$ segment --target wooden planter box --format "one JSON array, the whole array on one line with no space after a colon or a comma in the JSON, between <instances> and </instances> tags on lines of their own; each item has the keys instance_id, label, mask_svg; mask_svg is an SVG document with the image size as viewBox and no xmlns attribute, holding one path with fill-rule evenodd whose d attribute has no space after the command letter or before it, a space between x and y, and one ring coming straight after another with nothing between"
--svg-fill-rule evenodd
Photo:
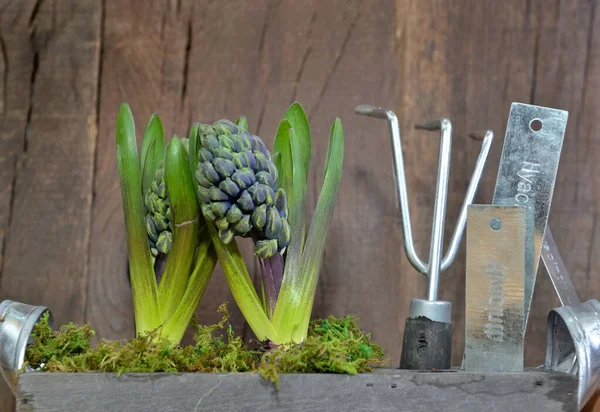
<instances>
[{"instance_id":1,"label":"wooden planter box","mask_svg":"<svg viewBox=\"0 0 600 412\"><path fill-rule=\"evenodd\" d=\"M19 376L17 390L17 412L66 412L75 411L98 412L121 411L165 412L176 411L258 411L262 412L281 411L291 412L318 411L428 411L456 410L461 411L576 411L577 380L574 376L533 370L522 373L484 374L457 371L439 372L418 372L382 368L376 372L354 376L329 374L281 374L280 391L256 374L244 373L124 374L119 377L114 374L88 373L25 373Z\"/></svg>"}]
</instances>

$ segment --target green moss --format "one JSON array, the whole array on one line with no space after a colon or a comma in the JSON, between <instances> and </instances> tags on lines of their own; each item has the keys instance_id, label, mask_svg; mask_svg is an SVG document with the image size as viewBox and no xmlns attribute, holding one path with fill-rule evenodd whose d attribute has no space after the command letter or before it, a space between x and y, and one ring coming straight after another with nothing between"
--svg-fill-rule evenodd
<instances>
[{"instance_id":1,"label":"green moss","mask_svg":"<svg viewBox=\"0 0 600 412\"><path fill-rule=\"evenodd\" d=\"M161 339L156 332L145 334L128 341L114 341L102 340L94 347L90 342L96 332L88 325L80 326L70 323L53 332L45 316L36 326L33 333L33 343L26 351L26 366L49 372L206 372L257 372L279 386L279 373L340 373L353 374L371 371L374 366L382 363L383 352L380 347L370 341L370 336L361 331L355 318L329 318L311 322L308 337L302 344L274 347L265 344L256 348L247 347L239 336L235 336L229 323L229 316L225 305L221 305L219 311L224 316L218 324L205 326L197 325L193 346L173 346ZM219 335L217 331L226 329L225 336Z\"/></svg>"},{"instance_id":2,"label":"green moss","mask_svg":"<svg viewBox=\"0 0 600 412\"><path fill-rule=\"evenodd\" d=\"M370 341L370 335L364 333L357 325L357 319L348 316L344 318L329 317L323 320L315 320L311 322L307 338L302 344L277 347L263 354L258 370L261 375L275 383L279 388L279 373L331 373L354 374L372 371L372 367L382 363L383 353L380 347Z\"/></svg>"}]
</instances>

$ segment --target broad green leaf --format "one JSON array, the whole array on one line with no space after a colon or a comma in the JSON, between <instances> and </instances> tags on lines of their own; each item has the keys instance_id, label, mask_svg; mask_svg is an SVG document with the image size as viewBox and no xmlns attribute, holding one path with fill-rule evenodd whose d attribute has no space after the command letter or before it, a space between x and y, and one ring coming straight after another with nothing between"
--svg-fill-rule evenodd
<instances>
[{"instance_id":1,"label":"broad green leaf","mask_svg":"<svg viewBox=\"0 0 600 412\"><path fill-rule=\"evenodd\" d=\"M199 123L194 123L190 131L189 136L189 163L191 175L194 183L194 188L196 185L196 180L195 176L196 170L198 163L199 141Z\"/></svg>"},{"instance_id":2,"label":"broad green leaf","mask_svg":"<svg viewBox=\"0 0 600 412\"><path fill-rule=\"evenodd\" d=\"M280 123L276 133L274 144L274 153L273 160L278 171L277 187L285 190L288 197L288 201L291 201L290 197L292 193L292 162L291 149L289 139L289 130L291 127L290 123L286 120L282 120Z\"/></svg>"},{"instance_id":3,"label":"broad green leaf","mask_svg":"<svg viewBox=\"0 0 600 412\"><path fill-rule=\"evenodd\" d=\"M159 162L163 160L164 156L164 145L165 143L163 126L159 116L157 114L153 114L150 119L145 129L140 148L140 173L143 173L146 160L148 159L147 154L152 141L156 139L157 151L155 155L156 158L160 159Z\"/></svg>"},{"instance_id":4,"label":"broad green leaf","mask_svg":"<svg viewBox=\"0 0 600 412\"><path fill-rule=\"evenodd\" d=\"M179 138L173 137L168 144L165 160L165 180L169 197L174 225L173 244L168 256L164 274L159 285L159 295L163 316L167 319L174 313L185 292L198 239L200 208L197 201L195 189L189 167L188 157L182 142Z\"/></svg>"},{"instance_id":5,"label":"broad green leaf","mask_svg":"<svg viewBox=\"0 0 600 412\"><path fill-rule=\"evenodd\" d=\"M269 339L273 341L277 341L277 335L264 310L262 303L258 296L248 273L241 254L237 246L235 240L226 245L220 239L216 230L211 223L207 223L219 260L224 272L226 280L237 304L249 325L259 340Z\"/></svg>"},{"instance_id":6,"label":"broad green leaf","mask_svg":"<svg viewBox=\"0 0 600 412\"><path fill-rule=\"evenodd\" d=\"M200 240L194 261L193 271L191 275L184 295L175 312L166 322L162 329L162 335L174 344L179 344L200 301L205 291L218 260L207 226L204 223L199 236Z\"/></svg>"},{"instance_id":7,"label":"broad green leaf","mask_svg":"<svg viewBox=\"0 0 600 412\"><path fill-rule=\"evenodd\" d=\"M292 161L292 191L289 203L289 220L291 228L291 242L287 249L284 275L278 300L272 321L280 339L280 343L288 343L292 333L285 334L289 322L289 314L297 305L304 306L298 299L299 282L303 276L302 258L304 247L305 229L306 175L302 158L300 143L296 137L294 128L288 130L288 142L290 149Z\"/></svg>"},{"instance_id":8,"label":"broad green leaf","mask_svg":"<svg viewBox=\"0 0 600 412\"><path fill-rule=\"evenodd\" d=\"M288 121L296 133L296 137L299 143L299 155L304 166L304 170L307 174L310 169L311 151L311 136L310 127L307 116L301 104L296 102L289 107L284 116L284 119Z\"/></svg>"},{"instance_id":9,"label":"broad green leaf","mask_svg":"<svg viewBox=\"0 0 600 412\"><path fill-rule=\"evenodd\" d=\"M155 277L145 224L145 210L141 190L141 181L134 120L129 106L123 102L118 113L116 128L116 145L117 159L125 220L127 242L134 309L137 333L150 332L160 326L162 320Z\"/></svg>"},{"instance_id":10,"label":"broad green leaf","mask_svg":"<svg viewBox=\"0 0 600 412\"><path fill-rule=\"evenodd\" d=\"M156 157L156 139L154 138L151 143L147 151L146 156L146 161L143 162L143 166L141 178L142 180L142 196L143 198L151 187L151 186L156 174L156 171L161 162L157 165L154 161Z\"/></svg>"},{"instance_id":11,"label":"broad green leaf","mask_svg":"<svg viewBox=\"0 0 600 412\"><path fill-rule=\"evenodd\" d=\"M247 132L248 128L248 125L246 117L242 116L240 116L236 121L236 125L246 130Z\"/></svg>"},{"instance_id":12,"label":"broad green leaf","mask_svg":"<svg viewBox=\"0 0 600 412\"><path fill-rule=\"evenodd\" d=\"M336 119L330 131L329 145L324 174L324 181L306 240L300 263L293 275L288 277L293 280L286 294L281 316L275 325L281 339L288 339L298 343L303 341L306 335L315 294L329 225L332 218L342 173L344 146L344 133L340 119ZM279 300L282 300L283 285Z\"/></svg>"}]
</instances>

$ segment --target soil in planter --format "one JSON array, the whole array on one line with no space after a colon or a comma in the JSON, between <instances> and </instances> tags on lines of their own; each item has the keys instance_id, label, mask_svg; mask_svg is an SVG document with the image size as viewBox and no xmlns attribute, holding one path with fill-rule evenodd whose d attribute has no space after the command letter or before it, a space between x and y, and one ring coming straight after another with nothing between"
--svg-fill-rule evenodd
<instances>
[{"instance_id":1,"label":"soil in planter","mask_svg":"<svg viewBox=\"0 0 600 412\"><path fill-rule=\"evenodd\" d=\"M218 324L205 326L197 325L193 346L173 346L160 339L157 333L144 334L128 341L117 341L101 340L95 347L90 343L95 331L88 325L81 326L70 323L53 332L45 317L38 323L33 334L33 344L27 348L25 366L47 372L114 372L118 373L133 372L257 372L279 386L279 373L338 373L353 374L372 371L373 367L383 363L383 353L380 347L370 340L370 335L363 332L357 324L357 319L352 317L319 319L311 322L307 339L302 344L274 347L264 344L253 347L247 346L240 337L234 335L231 326L228 322L229 316L225 305L221 305L219 311L224 316ZM216 333L224 328L227 332L225 337Z\"/></svg>"}]
</instances>

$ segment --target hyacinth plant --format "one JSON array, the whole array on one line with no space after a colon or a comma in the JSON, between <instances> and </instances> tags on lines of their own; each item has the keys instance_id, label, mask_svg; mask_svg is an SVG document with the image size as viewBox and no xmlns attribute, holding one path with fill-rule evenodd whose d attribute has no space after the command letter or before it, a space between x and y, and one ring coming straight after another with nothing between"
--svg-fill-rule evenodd
<instances>
[{"instance_id":1,"label":"hyacinth plant","mask_svg":"<svg viewBox=\"0 0 600 412\"><path fill-rule=\"evenodd\" d=\"M153 115L145 130L138 153L134 119L129 106L123 103L118 114L116 131L117 157L125 220L129 261L129 269L133 298L136 328L138 335L158 330L163 338L175 344L180 342L206 287L217 261L217 257L207 226L201 217L193 176L190 172L186 139L172 137L166 147L163 128L159 116ZM165 261L163 274L158 285L155 267L160 260Z\"/></svg>"},{"instance_id":2,"label":"hyacinth plant","mask_svg":"<svg viewBox=\"0 0 600 412\"><path fill-rule=\"evenodd\" d=\"M331 127L321 192L308 231L305 220L307 176L310 168L311 140L310 126L305 112L298 102L289 107L278 127L272 156L259 137L251 134L245 118L239 118L236 123L226 120L220 120L213 124L195 124L190 132L189 147L190 167L196 178L198 200L230 289L246 320L259 340L267 340L275 344L300 343L306 338L329 225L332 217L342 172L344 137L341 119L336 119ZM262 274L261 299L255 289L235 239L236 235L254 240L254 254L258 257Z\"/></svg>"}]
</instances>

